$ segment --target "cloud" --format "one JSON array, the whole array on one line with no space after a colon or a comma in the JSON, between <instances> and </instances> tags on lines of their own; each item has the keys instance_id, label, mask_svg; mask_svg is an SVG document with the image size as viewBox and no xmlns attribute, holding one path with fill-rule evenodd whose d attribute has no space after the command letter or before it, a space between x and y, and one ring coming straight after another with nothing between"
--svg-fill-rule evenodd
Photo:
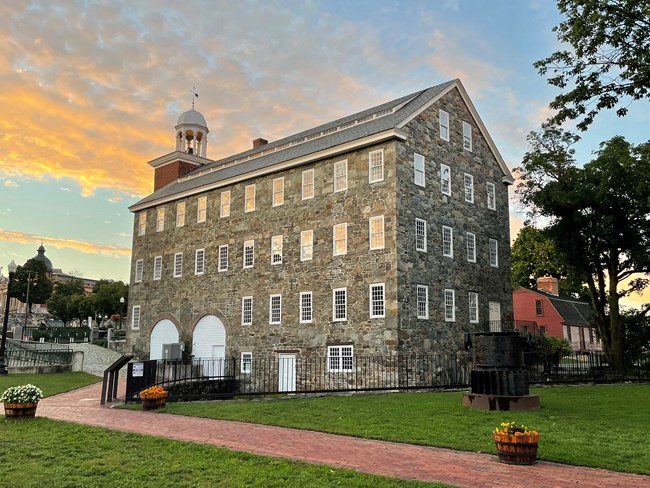
<instances>
[{"instance_id":1,"label":"cloud","mask_svg":"<svg viewBox=\"0 0 650 488\"><path fill-rule=\"evenodd\" d=\"M90 254L97 254L114 257L127 256L131 255L131 250L127 248L123 248L116 246L86 242L63 238L30 234L19 232L0 229L0 240L23 244L30 244L43 242L49 247L64 248Z\"/></svg>"},{"instance_id":2,"label":"cloud","mask_svg":"<svg viewBox=\"0 0 650 488\"><path fill-rule=\"evenodd\" d=\"M5 180L3 184L4 184L5 187L17 187L19 186L15 181L11 180Z\"/></svg>"}]
</instances>

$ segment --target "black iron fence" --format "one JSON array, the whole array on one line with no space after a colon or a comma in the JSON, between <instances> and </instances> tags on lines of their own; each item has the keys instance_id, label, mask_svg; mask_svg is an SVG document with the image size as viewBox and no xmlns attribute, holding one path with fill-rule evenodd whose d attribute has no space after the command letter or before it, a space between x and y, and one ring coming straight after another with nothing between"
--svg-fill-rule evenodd
<instances>
[{"instance_id":1,"label":"black iron fence","mask_svg":"<svg viewBox=\"0 0 650 488\"><path fill-rule=\"evenodd\" d=\"M151 385L160 385L169 390L170 400L189 400L227 398L238 395L299 394L385 390L467 388L471 385L471 354L460 352L453 354L379 356L339 358L311 357L250 358L246 359L235 358L145 361L137 368L146 371L144 377L130 378L132 389L127 385L127 400L138 400L138 390ZM523 353L530 384L636 381L650 381L650 357L627 358L616 366L601 352L573 353L559 358L540 353Z\"/></svg>"},{"instance_id":2,"label":"black iron fence","mask_svg":"<svg viewBox=\"0 0 650 488\"><path fill-rule=\"evenodd\" d=\"M73 353L68 347L46 348L37 349L33 348L13 347L9 346L5 352L5 360L8 367L13 368L24 367L47 366L55 365L58 366L67 366L72 364L72 359Z\"/></svg>"},{"instance_id":3,"label":"black iron fence","mask_svg":"<svg viewBox=\"0 0 650 488\"><path fill-rule=\"evenodd\" d=\"M54 343L85 343L90 342L90 329L86 327L24 327L22 339L30 341Z\"/></svg>"}]
</instances>

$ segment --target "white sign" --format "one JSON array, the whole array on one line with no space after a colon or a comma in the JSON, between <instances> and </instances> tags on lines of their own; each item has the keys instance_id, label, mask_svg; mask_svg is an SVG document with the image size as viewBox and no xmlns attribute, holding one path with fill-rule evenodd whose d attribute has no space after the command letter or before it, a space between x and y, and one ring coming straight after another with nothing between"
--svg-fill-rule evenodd
<instances>
[{"instance_id":1,"label":"white sign","mask_svg":"<svg viewBox=\"0 0 650 488\"><path fill-rule=\"evenodd\" d=\"M135 377L143 377L144 373L144 363L140 362L134 362L132 368L132 376Z\"/></svg>"}]
</instances>

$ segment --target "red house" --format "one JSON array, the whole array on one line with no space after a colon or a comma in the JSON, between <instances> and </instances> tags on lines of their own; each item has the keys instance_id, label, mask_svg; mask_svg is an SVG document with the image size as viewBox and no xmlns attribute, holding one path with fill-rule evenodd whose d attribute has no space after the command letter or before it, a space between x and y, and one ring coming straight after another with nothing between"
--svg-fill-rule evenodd
<instances>
[{"instance_id":1,"label":"red house","mask_svg":"<svg viewBox=\"0 0 650 488\"><path fill-rule=\"evenodd\" d=\"M602 350L602 343L596 336L589 320L593 312L590 304L567 296L559 296L558 279L551 277L540 277L537 281L537 289L518 288L513 291L513 309L515 321L531 321L536 322L540 330L550 336L565 338L572 343L574 351L585 351Z\"/></svg>"}]
</instances>

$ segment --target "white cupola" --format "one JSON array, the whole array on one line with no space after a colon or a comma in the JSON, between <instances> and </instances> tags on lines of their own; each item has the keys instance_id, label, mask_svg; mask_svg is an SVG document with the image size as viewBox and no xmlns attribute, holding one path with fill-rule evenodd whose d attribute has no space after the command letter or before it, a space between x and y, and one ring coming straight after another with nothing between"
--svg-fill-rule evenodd
<instances>
[{"instance_id":1,"label":"white cupola","mask_svg":"<svg viewBox=\"0 0 650 488\"><path fill-rule=\"evenodd\" d=\"M206 121L201 113L192 108L179 116L176 127L176 151L179 151L205 158L207 153L207 135L209 132Z\"/></svg>"}]
</instances>

